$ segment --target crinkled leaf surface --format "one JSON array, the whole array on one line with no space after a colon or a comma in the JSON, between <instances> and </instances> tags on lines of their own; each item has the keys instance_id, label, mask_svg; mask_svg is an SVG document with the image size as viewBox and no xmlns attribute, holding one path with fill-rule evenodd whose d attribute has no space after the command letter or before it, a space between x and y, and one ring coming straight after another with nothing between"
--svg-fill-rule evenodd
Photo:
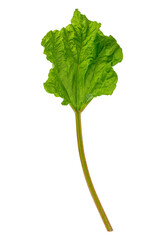
<instances>
[{"instance_id":1,"label":"crinkled leaf surface","mask_svg":"<svg viewBox=\"0 0 160 240\"><path fill-rule=\"evenodd\" d=\"M123 57L122 50L115 40L112 36L105 36L100 30L101 24L94 21L89 20L76 9L70 24L66 27L60 30L50 31L46 34L41 43L44 48L44 54L46 54L48 60L53 64L48 76L48 80L44 83L44 87L47 92L55 95L55 96L63 98L62 104L65 105L69 104L76 110L80 111L86 107L87 105L94 97L102 95L111 95L115 89L118 78L116 73L113 69L113 66L119 62L121 62Z\"/></svg>"}]
</instances>

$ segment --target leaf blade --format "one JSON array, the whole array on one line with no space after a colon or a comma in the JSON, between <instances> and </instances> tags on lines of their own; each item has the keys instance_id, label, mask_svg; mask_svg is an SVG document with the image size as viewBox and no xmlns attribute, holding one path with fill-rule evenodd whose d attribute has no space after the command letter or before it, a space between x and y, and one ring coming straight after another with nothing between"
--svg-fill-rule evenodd
<instances>
[{"instance_id":1,"label":"leaf blade","mask_svg":"<svg viewBox=\"0 0 160 240\"><path fill-rule=\"evenodd\" d=\"M62 30L49 31L43 39L41 43L44 48L44 52L48 60L55 66L49 71L48 79L44 85L46 91L55 95L64 99L62 103L64 105L70 104L76 110L81 111L95 97L102 95L111 95L115 89L118 77L113 68L113 66L122 61L123 57L122 49L120 47L112 36L106 37L100 30L101 24L94 21L89 20L76 9L70 24L65 28L60 29Z\"/></svg>"}]
</instances>

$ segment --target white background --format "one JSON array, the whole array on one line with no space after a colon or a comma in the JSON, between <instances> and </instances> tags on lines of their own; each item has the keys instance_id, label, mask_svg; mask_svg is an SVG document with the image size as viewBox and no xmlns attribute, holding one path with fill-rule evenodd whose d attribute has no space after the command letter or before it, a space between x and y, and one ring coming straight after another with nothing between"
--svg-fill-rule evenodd
<instances>
[{"instance_id":1,"label":"white background","mask_svg":"<svg viewBox=\"0 0 160 240\"><path fill-rule=\"evenodd\" d=\"M123 240L160 239L160 113L160 33L159 26L160 18L158 0L147 1L139 0L130 1L126 0L70 1L55 0L35 1L10 1L1 1L0 9L0 114L0 240L31 240L98 239ZM98 97L92 101L82 114L82 124L85 152L91 176L102 204L114 229L114 232L107 232L91 197L84 178L79 158L76 139L75 118L74 113L70 107L61 105L61 99L45 92L43 85L47 78L51 65L46 59L41 44L41 40L48 31L62 28L69 24L76 7L90 19L102 23L101 29L105 35L114 35L123 50L124 60L114 68L119 78L117 87L112 96L104 96Z\"/></svg>"}]
</instances>

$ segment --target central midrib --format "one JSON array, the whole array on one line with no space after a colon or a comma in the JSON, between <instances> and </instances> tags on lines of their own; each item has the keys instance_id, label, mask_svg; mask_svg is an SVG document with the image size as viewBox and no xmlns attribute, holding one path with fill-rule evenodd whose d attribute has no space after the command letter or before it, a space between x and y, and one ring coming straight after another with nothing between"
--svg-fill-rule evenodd
<instances>
[{"instance_id":1,"label":"central midrib","mask_svg":"<svg viewBox=\"0 0 160 240\"><path fill-rule=\"evenodd\" d=\"M77 82L76 87L76 89L77 93L76 91L77 97L77 111L78 109L78 81L79 67L79 59L78 62L77 71L77 75L76 84Z\"/></svg>"},{"instance_id":2,"label":"central midrib","mask_svg":"<svg viewBox=\"0 0 160 240\"><path fill-rule=\"evenodd\" d=\"M79 69L80 61L80 57L82 46L82 38L81 40L81 44L78 58L77 67L77 74L76 85L76 89L77 93L76 91L77 97L77 109L75 110L78 110L78 79Z\"/></svg>"}]
</instances>

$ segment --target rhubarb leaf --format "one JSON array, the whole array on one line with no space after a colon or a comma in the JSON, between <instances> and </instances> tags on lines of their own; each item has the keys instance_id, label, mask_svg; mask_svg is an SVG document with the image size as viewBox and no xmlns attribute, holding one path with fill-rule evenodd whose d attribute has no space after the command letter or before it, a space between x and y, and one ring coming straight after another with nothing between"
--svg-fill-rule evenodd
<instances>
[{"instance_id":1,"label":"rhubarb leaf","mask_svg":"<svg viewBox=\"0 0 160 240\"><path fill-rule=\"evenodd\" d=\"M53 64L49 72L48 79L44 84L44 87L47 92L53 94L57 97L63 98L62 104L65 105L69 104L77 111L82 111L93 98L102 95L111 95L115 89L118 78L116 73L113 69L113 66L122 61L123 56L121 47L117 43L115 39L111 36L105 36L100 30L101 24L94 21L89 20L76 9L70 24L66 27L60 30L50 31L46 34L41 43L44 48L44 53L49 61Z\"/></svg>"}]
</instances>

